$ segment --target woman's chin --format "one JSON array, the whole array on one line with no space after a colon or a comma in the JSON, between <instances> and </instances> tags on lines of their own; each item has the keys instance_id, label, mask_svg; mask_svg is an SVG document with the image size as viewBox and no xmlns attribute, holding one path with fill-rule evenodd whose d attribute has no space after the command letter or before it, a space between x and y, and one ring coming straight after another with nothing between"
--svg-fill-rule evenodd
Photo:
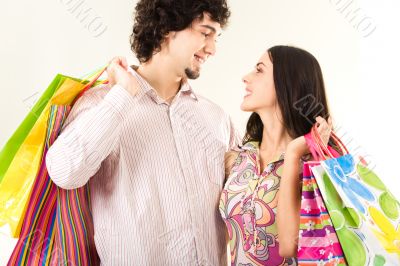
<instances>
[{"instance_id":1,"label":"woman's chin","mask_svg":"<svg viewBox=\"0 0 400 266\"><path fill-rule=\"evenodd\" d=\"M240 107L241 110L245 112L252 112L253 110L253 108L252 108L243 102Z\"/></svg>"}]
</instances>

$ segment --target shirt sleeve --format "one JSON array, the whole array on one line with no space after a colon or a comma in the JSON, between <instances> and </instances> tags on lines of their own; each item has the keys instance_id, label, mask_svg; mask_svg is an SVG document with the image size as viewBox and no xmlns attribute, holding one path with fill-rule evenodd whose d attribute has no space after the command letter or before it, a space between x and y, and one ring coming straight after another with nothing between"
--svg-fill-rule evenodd
<instances>
[{"instance_id":1,"label":"shirt sleeve","mask_svg":"<svg viewBox=\"0 0 400 266\"><path fill-rule=\"evenodd\" d=\"M239 145L240 147L242 137L232 121L232 120L229 116L229 130L230 134L229 143L229 150L240 151Z\"/></svg>"},{"instance_id":2,"label":"shirt sleeve","mask_svg":"<svg viewBox=\"0 0 400 266\"><path fill-rule=\"evenodd\" d=\"M115 85L110 89L104 87L92 88L81 97L75 104L67 118L61 133L48 151L46 157L46 165L50 177L57 186L66 189L72 189L80 187L86 184L89 180L99 169L103 160L113 151L117 148L120 128L122 123L126 118L131 110L135 99L132 95L119 85Z\"/></svg>"}]
</instances>

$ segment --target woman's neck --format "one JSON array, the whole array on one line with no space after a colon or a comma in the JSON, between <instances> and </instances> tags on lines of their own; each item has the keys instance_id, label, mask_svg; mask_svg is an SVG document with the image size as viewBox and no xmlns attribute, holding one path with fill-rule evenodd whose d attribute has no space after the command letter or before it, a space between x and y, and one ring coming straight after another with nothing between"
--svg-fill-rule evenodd
<instances>
[{"instance_id":1,"label":"woman's neck","mask_svg":"<svg viewBox=\"0 0 400 266\"><path fill-rule=\"evenodd\" d=\"M293 139L289 134L282 121L283 121L280 115L276 112L270 112L267 111L263 112L259 112L259 114L263 124L263 130L262 141L260 144L260 151L269 154L274 154L280 152L284 152L287 146Z\"/></svg>"}]
</instances>

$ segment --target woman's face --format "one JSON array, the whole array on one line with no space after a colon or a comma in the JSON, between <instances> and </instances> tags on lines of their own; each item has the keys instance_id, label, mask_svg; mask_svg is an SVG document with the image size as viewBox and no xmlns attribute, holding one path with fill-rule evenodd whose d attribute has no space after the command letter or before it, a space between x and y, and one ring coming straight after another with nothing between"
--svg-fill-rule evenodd
<instances>
[{"instance_id":1,"label":"woman's face","mask_svg":"<svg viewBox=\"0 0 400 266\"><path fill-rule=\"evenodd\" d=\"M257 112L261 110L266 109L274 108L276 104L276 95L274 82L273 75L273 65L268 52L267 50L261 57L253 70L242 78L246 86L245 89L245 95L242 102L241 106L241 110L248 112Z\"/></svg>"}]
</instances>

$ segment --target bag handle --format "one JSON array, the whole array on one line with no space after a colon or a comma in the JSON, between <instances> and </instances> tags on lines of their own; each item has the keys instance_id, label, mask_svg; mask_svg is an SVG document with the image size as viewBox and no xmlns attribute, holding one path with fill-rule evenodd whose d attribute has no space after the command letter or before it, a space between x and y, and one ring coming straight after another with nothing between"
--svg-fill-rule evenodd
<instances>
[{"instance_id":1,"label":"bag handle","mask_svg":"<svg viewBox=\"0 0 400 266\"><path fill-rule=\"evenodd\" d=\"M341 155L331 147L323 143L322 138L317 129L317 125L314 125L311 129L310 133L305 135L306 142L314 158L318 160L324 160L332 158L336 158ZM334 142L339 148L342 154L349 154L349 151L337 135L332 131L330 136Z\"/></svg>"},{"instance_id":2,"label":"bag handle","mask_svg":"<svg viewBox=\"0 0 400 266\"><path fill-rule=\"evenodd\" d=\"M89 81L84 87L80 93L76 96L72 103L73 106L77 100L88 90L97 82L100 77L105 71L107 67L106 65L99 70L97 70L94 74L90 74L91 78L92 77L91 81L89 78ZM99 83L101 84L107 84L108 82L108 80L104 80Z\"/></svg>"},{"instance_id":3,"label":"bag handle","mask_svg":"<svg viewBox=\"0 0 400 266\"><path fill-rule=\"evenodd\" d=\"M96 77L98 73L102 71L105 67L108 67L105 65L102 66L96 69L91 71L92 72L87 73L80 77L78 78L81 79L82 81L86 80L90 80L95 77Z\"/></svg>"}]
</instances>

